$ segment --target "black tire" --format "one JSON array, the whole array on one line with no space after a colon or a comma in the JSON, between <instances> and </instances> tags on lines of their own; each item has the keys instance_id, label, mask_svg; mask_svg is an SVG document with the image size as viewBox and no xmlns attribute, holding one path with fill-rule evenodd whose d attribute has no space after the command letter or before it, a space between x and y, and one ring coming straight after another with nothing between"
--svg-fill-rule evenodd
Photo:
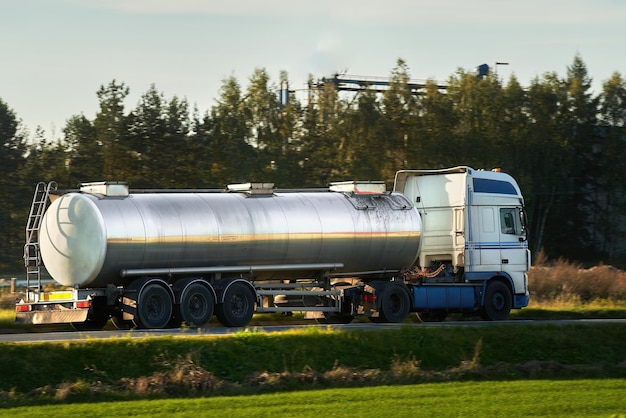
<instances>
[{"instance_id":1,"label":"black tire","mask_svg":"<svg viewBox=\"0 0 626 418\"><path fill-rule=\"evenodd\" d=\"M388 283L383 289L380 305L379 316L382 320L381 322L394 323L398 323L404 321L407 317L411 309L409 293L403 285L394 283Z\"/></svg>"},{"instance_id":2,"label":"black tire","mask_svg":"<svg viewBox=\"0 0 626 418\"><path fill-rule=\"evenodd\" d=\"M508 286L502 282L498 281L494 281L487 284L487 287L485 292L484 305L482 309L482 316L483 320L496 321L506 320L509 316L512 305L512 295Z\"/></svg>"},{"instance_id":3,"label":"black tire","mask_svg":"<svg viewBox=\"0 0 626 418\"><path fill-rule=\"evenodd\" d=\"M249 323L254 313L254 306L255 302L253 293L247 285L241 282L236 282L229 286L224 295L224 299L223 303L217 305L216 310L216 315L220 323L228 327L243 327Z\"/></svg>"},{"instance_id":4,"label":"black tire","mask_svg":"<svg viewBox=\"0 0 626 418\"><path fill-rule=\"evenodd\" d=\"M145 286L141 291L138 297L137 304L137 311L134 317L133 322L137 328L157 329L166 328L171 321L173 310L173 302L170 291L162 285L157 283L152 283Z\"/></svg>"},{"instance_id":5,"label":"black tire","mask_svg":"<svg viewBox=\"0 0 626 418\"><path fill-rule=\"evenodd\" d=\"M421 312L415 313L418 319L423 322L440 322L444 321L447 316L447 312L443 310L432 310L425 312Z\"/></svg>"},{"instance_id":6,"label":"black tire","mask_svg":"<svg viewBox=\"0 0 626 418\"><path fill-rule=\"evenodd\" d=\"M186 325L200 328L209 323L213 315L215 303L212 293L207 287L200 283L191 283L183 289L181 296L181 300L179 310L180 318Z\"/></svg>"}]
</instances>

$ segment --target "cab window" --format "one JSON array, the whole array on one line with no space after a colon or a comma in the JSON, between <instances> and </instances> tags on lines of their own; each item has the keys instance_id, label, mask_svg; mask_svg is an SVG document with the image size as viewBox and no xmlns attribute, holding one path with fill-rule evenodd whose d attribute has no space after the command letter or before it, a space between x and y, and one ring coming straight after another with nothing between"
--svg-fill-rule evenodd
<instances>
[{"instance_id":1,"label":"cab window","mask_svg":"<svg viewBox=\"0 0 626 418\"><path fill-rule=\"evenodd\" d=\"M509 234L516 235L518 234L516 224L516 212L514 208L500 208L500 214L501 232L504 234Z\"/></svg>"}]
</instances>

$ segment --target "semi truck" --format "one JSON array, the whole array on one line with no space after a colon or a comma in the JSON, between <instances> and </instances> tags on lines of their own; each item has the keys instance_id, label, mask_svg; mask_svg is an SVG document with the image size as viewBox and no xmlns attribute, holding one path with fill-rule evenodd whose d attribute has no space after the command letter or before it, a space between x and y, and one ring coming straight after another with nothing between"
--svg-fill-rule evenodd
<instances>
[{"instance_id":1,"label":"semi truck","mask_svg":"<svg viewBox=\"0 0 626 418\"><path fill-rule=\"evenodd\" d=\"M507 320L511 310L526 307L529 301L527 273L531 265L523 197L516 180L499 170L479 170L462 166L446 169L397 171L392 191L381 181L344 181L317 189L280 190L270 183L233 184L219 190L131 190L125 182L82 183L77 190L60 190L55 182L37 184L26 228L25 260L27 284L24 298L16 303L16 322L34 324L69 323L77 330L99 330L110 320L118 328L156 329L181 326L204 327L215 317L225 327L245 327L256 313L301 313L322 323L349 323L357 316L366 317L375 323L400 323L413 312L423 321L443 321L449 313L469 313L492 321ZM59 286L44 286L48 276Z\"/></svg>"}]
</instances>

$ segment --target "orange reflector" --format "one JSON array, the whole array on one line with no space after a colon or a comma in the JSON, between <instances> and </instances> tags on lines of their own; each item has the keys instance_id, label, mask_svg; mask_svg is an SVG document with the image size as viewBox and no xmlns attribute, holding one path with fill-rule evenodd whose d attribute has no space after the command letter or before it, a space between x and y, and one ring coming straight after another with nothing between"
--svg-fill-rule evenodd
<instances>
[{"instance_id":1,"label":"orange reflector","mask_svg":"<svg viewBox=\"0 0 626 418\"><path fill-rule=\"evenodd\" d=\"M16 312L27 312L31 311L31 305L23 304L19 304L21 305L16 305Z\"/></svg>"},{"instance_id":2,"label":"orange reflector","mask_svg":"<svg viewBox=\"0 0 626 418\"><path fill-rule=\"evenodd\" d=\"M76 307L77 309L84 308L89 308L91 305L91 301L89 300L86 300L82 301L77 301L76 303Z\"/></svg>"}]
</instances>

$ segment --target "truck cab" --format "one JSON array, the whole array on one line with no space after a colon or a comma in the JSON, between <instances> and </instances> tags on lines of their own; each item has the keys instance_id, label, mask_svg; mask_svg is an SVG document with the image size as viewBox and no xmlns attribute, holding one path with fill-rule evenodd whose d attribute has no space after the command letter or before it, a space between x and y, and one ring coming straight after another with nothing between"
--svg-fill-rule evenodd
<instances>
[{"instance_id":1,"label":"truck cab","mask_svg":"<svg viewBox=\"0 0 626 418\"><path fill-rule=\"evenodd\" d=\"M480 294L484 304L490 294L487 290L491 283L497 281L507 286L510 291L511 308L527 307L529 298L527 273L530 268L531 259L528 247L526 219L522 194L515 180L509 175L501 172L497 169L492 171L476 170L466 166L439 170L404 170L397 172L393 191L401 192L417 207L422 219L422 231L421 244L417 265L423 270L428 271L445 264L449 275L429 281L435 283L452 281L461 284L485 284Z\"/></svg>"}]
</instances>

